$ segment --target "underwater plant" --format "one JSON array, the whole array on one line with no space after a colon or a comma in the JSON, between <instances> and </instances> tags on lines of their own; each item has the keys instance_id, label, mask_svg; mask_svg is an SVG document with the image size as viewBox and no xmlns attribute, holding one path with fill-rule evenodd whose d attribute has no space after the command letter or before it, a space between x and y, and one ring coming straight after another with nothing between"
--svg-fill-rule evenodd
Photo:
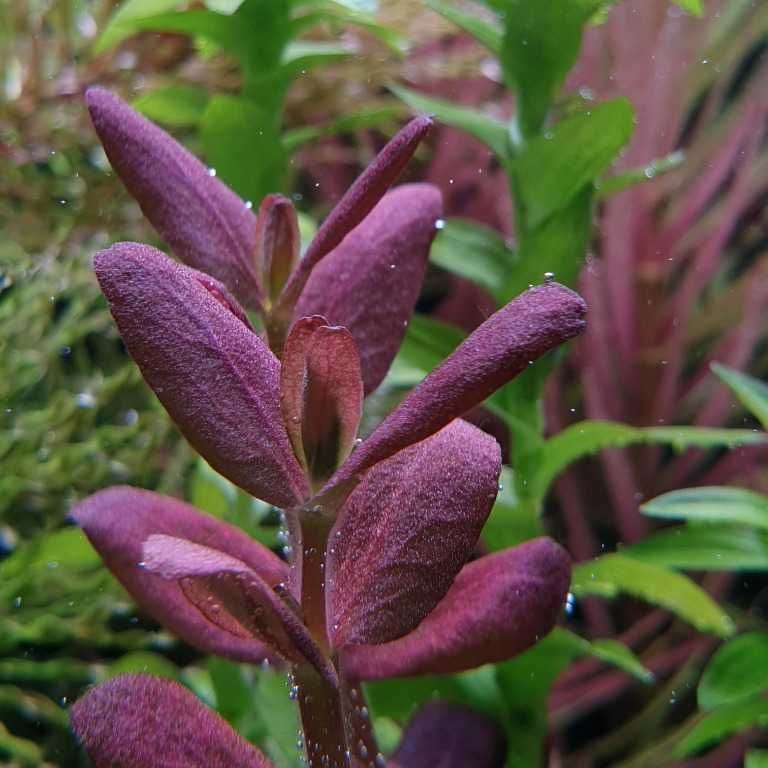
<instances>
[{"instance_id":1,"label":"underwater plant","mask_svg":"<svg viewBox=\"0 0 768 768\"><path fill-rule=\"evenodd\" d=\"M576 293L552 281L533 287L491 316L393 410L364 441L357 438L364 396L379 386L396 352L417 295L441 208L439 192L429 185L404 185L387 192L431 122L424 117L412 121L384 148L323 223L301 259L293 209L285 198L267 197L257 215L171 138L103 89L87 96L94 122L113 165L147 215L189 267L146 245L119 243L95 255L94 269L130 355L187 440L216 470L249 493L283 510L287 562L240 530L167 496L128 487L108 488L78 503L71 512L107 565L143 609L177 635L203 651L246 662L276 661L290 670L310 766L381 764L360 682L404 675L451 673L510 658L550 632L564 604L570 579L570 558L556 543L544 537L471 560L498 490L502 454L495 440L460 417L549 351L584 330L586 306ZM131 735L102 725L121 715L124 698L96 688L75 708L74 727L97 765L141 765L136 748L120 751ZM106 684L126 687L138 703L160 684L136 677ZM259 333L235 295L262 321ZM165 719L159 743L175 743ZM185 695L166 687L162 695L178 703Z\"/></svg>"}]
</instances>

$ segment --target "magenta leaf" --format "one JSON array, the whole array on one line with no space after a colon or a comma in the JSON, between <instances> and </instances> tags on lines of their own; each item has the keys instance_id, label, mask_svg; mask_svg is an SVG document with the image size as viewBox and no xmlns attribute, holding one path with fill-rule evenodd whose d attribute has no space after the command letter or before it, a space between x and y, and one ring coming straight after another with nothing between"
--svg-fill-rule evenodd
<instances>
[{"instance_id":1,"label":"magenta leaf","mask_svg":"<svg viewBox=\"0 0 768 768\"><path fill-rule=\"evenodd\" d=\"M262 201L257 218L255 256L256 267L266 294L270 300L277 299L299 258L300 238L297 215L292 202L282 195L270 194Z\"/></svg>"},{"instance_id":2,"label":"magenta leaf","mask_svg":"<svg viewBox=\"0 0 768 768\"><path fill-rule=\"evenodd\" d=\"M148 675L128 674L119 676L92 688L74 704L71 710L71 721L74 732L97 768L202 768L269 768L273 765L253 746L236 733L229 724L209 709L189 691L177 683Z\"/></svg>"},{"instance_id":3,"label":"magenta leaf","mask_svg":"<svg viewBox=\"0 0 768 768\"><path fill-rule=\"evenodd\" d=\"M245 306L258 307L261 294L253 262L256 227L256 218L241 199L218 179L195 157L163 130L142 116L109 91L96 87L88 90L86 98L93 123L112 166L149 220L180 259L195 268L210 274L225 284Z\"/></svg>"},{"instance_id":4,"label":"magenta leaf","mask_svg":"<svg viewBox=\"0 0 768 768\"><path fill-rule=\"evenodd\" d=\"M347 499L330 539L327 562L329 635L335 647L351 644L387 642L410 632L443 598L471 554L496 497L501 463L499 447L495 440L467 422L456 420L433 436L374 466Z\"/></svg>"},{"instance_id":5,"label":"magenta leaf","mask_svg":"<svg viewBox=\"0 0 768 768\"><path fill-rule=\"evenodd\" d=\"M397 187L386 194L366 218L330 253L313 270L296 306L295 318L317 314L327 317L329 322L349 328L360 352L366 395L381 383L401 343L423 282L430 246L436 231L435 224L443 211L439 189L427 184L408 184Z\"/></svg>"},{"instance_id":6,"label":"magenta leaf","mask_svg":"<svg viewBox=\"0 0 768 768\"><path fill-rule=\"evenodd\" d=\"M258 498L285 508L306 496L306 482L281 422L279 399L279 362L258 336L252 332L211 293L190 270L149 247L123 242L95 255L95 271L126 346L153 390L190 443L216 470Z\"/></svg>"},{"instance_id":7,"label":"magenta leaf","mask_svg":"<svg viewBox=\"0 0 768 768\"><path fill-rule=\"evenodd\" d=\"M178 537L219 550L244 563L272 588L289 580L289 567L270 551L238 529L201 512L186 503L152 492L128 487L114 487L99 492L79 502L72 510L71 517L83 530L110 570L118 579L142 609L180 638L203 651L242 661L259 662L273 652L250 636L240 637L224 630L192 605L178 583L168 581L140 566L143 561L142 545L150 536L162 534Z\"/></svg>"},{"instance_id":8,"label":"magenta leaf","mask_svg":"<svg viewBox=\"0 0 768 768\"><path fill-rule=\"evenodd\" d=\"M389 768L504 768L506 755L506 740L503 730L491 719L463 705L439 701L429 701L416 712L407 725L400 745L388 763Z\"/></svg>"},{"instance_id":9,"label":"magenta leaf","mask_svg":"<svg viewBox=\"0 0 768 768\"><path fill-rule=\"evenodd\" d=\"M293 308L304 287L311 271L319 261L334 249L368 214L397 179L418 145L431 128L432 120L427 117L419 117L412 120L397 133L355 181L320 227L317 233L285 288L281 302Z\"/></svg>"},{"instance_id":10,"label":"magenta leaf","mask_svg":"<svg viewBox=\"0 0 768 768\"><path fill-rule=\"evenodd\" d=\"M378 427L373 433L352 455L332 481L336 485L402 449L427 437L480 403L497 389L520 373L541 356L581 332L585 326L586 305L578 294L555 282L548 282L528 290L494 314L473 332L440 366L432 371Z\"/></svg>"},{"instance_id":11,"label":"magenta leaf","mask_svg":"<svg viewBox=\"0 0 768 768\"><path fill-rule=\"evenodd\" d=\"M349 454L354 444L362 411L363 389L358 352L351 335L346 328L329 326L324 318L316 316L300 319L292 328L284 346L281 369L281 406L285 427L297 458L307 470L311 479L319 484L327 480Z\"/></svg>"},{"instance_id":12,"label":"magenta leaf","mask_svg":"<svg viewBox=\"0 0 768 768\"><path fill-rule=\"evenodd\" d=\"M333 665L325 658L294 609L295 601L290 597L286 600L282 595L289 596L286 584L278 584L274 589L243 562L224 552L171 536L156 534L147 539L143 547L143 567L167 580L178 582L185 596L209 621L236 637L257 639L276 651L285 659L296 664L309 663L334 686L338 683Z\"/></svg>"},{"instance_id":13,"label":"magenta leaf","mask_svg":"<svg viewBox=\"0 0 768 768\"><path fill-rule=\"evenodd\" d=\"M462 569L445 597L412 633L383 645L351 645L343 648L343 667L353 678L374 679L423 674L450 674L509 659L530 647L553 628L565 602L570 580L570 559L566 552L549 538L539 538L469 563Z\"/></svg>"}]
</instances>

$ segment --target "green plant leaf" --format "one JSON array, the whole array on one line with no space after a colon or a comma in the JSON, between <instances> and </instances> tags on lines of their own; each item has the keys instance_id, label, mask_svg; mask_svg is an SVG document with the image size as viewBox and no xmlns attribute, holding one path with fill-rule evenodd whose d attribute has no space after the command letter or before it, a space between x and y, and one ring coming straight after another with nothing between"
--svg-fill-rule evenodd
<instances>
[{"instance_id":1,"label":"green plant leaf","mask_svg":"<svg viewBox=\"0 0 768 768\"><path fill-rule=\"evenodd\" d=\"M487 115L476 109L457 105L444 100L426 96L407 88L394 84L388 84L389 90L416 111L433 115L440 121L465 131L486 144L497 156L502 163L508 162L510 155L508 128L505 122Z\"/></svg>"},{"instance_id":2,"label":"green plant leaf","mask_svg":"<svg viewBox=\"0 0 768 768\"><path fill-rule=\"evenodd\" d=\"M717 709L704 716L680 742L674 751L674 756L678 758L684 758L699 752L722 741L728 736L754 726L768 726L768 701L763 699L757 699L739 702L735 704Z\"/></svg>"},{"instance_id":3,"label":"green plant leaf","mask_svg":"<svg viewBox=\"0 0 768 768\"><path fill-rule=\"evenodd\" d=\"M657 497L641 505L641 511L648 516L664 519L680 519L690 521L748 525L768 530L768 497L747 489L733 487L705 486L672 491Z\"/></svg>"},{"instance_id":4,"label":"green plant leaf","mask_svg":"<svg viewBox=\"0 0 768 768\"><path fill-rule=\"evenodd\" d=\"M399 387L410 387L422 380L430 371L444 360L465 338L465 334L459 329L421 314L413 314L410 320L404 340L387 377L387 385Z\"/></svg>"},{"instance_id":5,"label":"green plant leaf","mask_svg":"<svg viewBox=\"0 0 768 768\"><path fill-rule=\"evenodd\" d=\"M513 160L513 172L517 179L517 189L528 229L536 227L556 211L562 208L586 185L592 182L610 164L632 135L634 124L634 114L631 104L625 99L615 99L601 104L559 122L544 134L533 138Z\"/></svg>"},{"instance_id":6,"label":"green plant leaf","mask_svg":"<svg viewBox=\"0 0 768 768\"><path fill-rule=\"evenodd\" d=\"M571 0L549 0L545 2L531 2L527 0L505 0L507 2L495 4L503 8L505 29L500 58L506 85L516 93L520 124L524 136L531 137L539 132L545 120L550 104L576 59L581 43L582 29L600 3L584 3Z\"/></svg>"},{"instance_id":7,"label":"green plant leaf","mask_svg":"<svg viewBox=\"0 0 768 768\"><path fill-rule=\"evenodd\" d=\"M192 86L168 86L142 95L133 101L133 107L152 120L174 127L184 127L195 126L200 122L208 101L208 94L200 88Z\"/></svg>"},{"instance_id":8,"label":"green plant leaf","mask_svg":"<svg viewBox=\"0 0 768 768\"><path fill-rule=\"evenodd\" d=\"M743 406L759 420L764 429L768 429L768 385L755 378L718 363L713 363L711 367L714 373L731 389Z\"/></svg>"},{"instance_id":9,"label":"green plant leaf","mask_svg":"<svg viewBox=\"0 0 768 768\"><path fill-rule=\"evenodd\" d=\"M124 655L112 663L106 671L105 679L108 679L122 674L133 673L139 673L148 674L173 680L179 680L179 669L169 660L159 654L146 651L136 651Z\"/></svg>"},{"instance_id":10,"label":"green plant leaf","mask_svg":"<svg viewBox=\"0 0 768 768\"><path fill-rule=\"evenodd\" d=\"M656 178L680 167L685 159L685 153L681 150L677 150L663 157L653 160L644 167L623 172L614 175L603 177L596 182L598 199L604 199L624 190L642 183L646 183Z\"/></svg>"},{"instance_id":11,"label":"green plant leaf","mask_svg":"<svg viewBox=\"0 0 768 768\"><path fill-rule=\"evenodd\" d=\"M572 591L577 597L594 596L612 598L624 593L668 609L701 631L723 636L730 636L735 629L732 620L707 594L692 581L683 575L656 565L639 561L621 554L609 554L575 566L572 578Z\"/></svg>"},{"instance_id":12,"label":"green plant leaf","mask_svg":"<svg viewBox=\"0 0 768 768\"><path fill-rule=\"evenodd\" d=\"M677 569L728 571L751 570L768 571L768 533L746 527L712 524L689 524L665 529L624 549L625 553L644 562Z\"/></svg>"},{"instance_id":13,"label":"green plant leaf","mask_svg":"<svg viewBox=\"0 0 768 768\"><path fill-rule=\"evenodd\" d=\"M704 10L702 0L674 0L674 4L686 11L695 16L703 16Z\"/></svg>"},{"instance_id":14,"label":"green plant leaf","mask_svg":"<svg viewBox=\"0 0 768 768\"><path fill-rule=\"evenodd\" d=\"M746 753L745 762L745 768L768 768L768 750L751 750Z\"/></svg>"},{"instance_id":15,"label":"green plant leaf","mask_svg":"<svg viewBox=\"0 0 768 768\"><path fill-rule=\"evenodd\" d=\"M698 707L703 710L712 710L724 705L732 704L740 700L755 696L768 688L768 634L753 632L740 635L721 646L707 664L697 689Z\"/></svg>"},{"instance_id":16,"label":"green plant leaf","mask_svg":"<svg viewBox=\"0 0 768 768\"><path fill-rule=\"evenodd\" d=\"M497 231L468 220L450 219L445 221L432 246L430 253L430 259L433 263L482 286L497 298L500 294L508 274L514 267L516 256Z\"/></svg>"},{"instance_id":17,"label":"green plant leaf","mask_svg":"<svg viewBox=\"0 0 768 768\"><path fill-rule=\"evenodd\" d=\"M488 49L494 56L499 57L501 53L502 43L502 30L500 25L495 25L482 19L479 15L463 11L441 0L426 0L427 5L448 20L472 36Z\"/></svg>"},{"instance_id":18,"label":"green plant leaf","mask_svg":"<svg viewBox=\"0 0 768 768\"><path fill-rule=\"evenodd\" d=\"M734 447L765 442L765 435L748 430L740 430L688 427L635 427L618 422L590 420L572 425L548 440L542 452L541 462L536 473L528 482L532 485L531 492L539 498L543 497L555 477L569 465L578 459L606 448L617 448L635 444L656 443L671 445L675 450L683 450L689 447L707 448L718 447Z\"/></svg>"},{"instance_id":19,"label":"green plant leaf","mask_svg":"<svg viewBox=\"0 0 768 768\"><path fill-rule=\"evenodd\" d=\"M257 203L267 194L284 190L287 161L273 115L247 99L217 94L211 98L202 119L200 129L207 160L221 178L245 199Z\"/></svg>"},{"instance_id":20,"label":"green plant leaf","mask_svg":"<svg viewBox=\"0 0 768 768\"><path fill-rule=\"evenodd\" d=\"M181 0L124 0L110 18L94 46L94 54L99 55L104 53L135 33L139 29L134 23L139 19L169 11L181 4Z\"/></svg>"}]
</instances>

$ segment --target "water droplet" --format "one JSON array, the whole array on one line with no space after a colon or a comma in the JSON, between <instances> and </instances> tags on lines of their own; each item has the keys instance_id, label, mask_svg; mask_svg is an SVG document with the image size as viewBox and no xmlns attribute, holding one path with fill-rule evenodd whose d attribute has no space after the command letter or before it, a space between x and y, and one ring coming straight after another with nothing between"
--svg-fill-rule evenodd
<instances>
[{"instance_id":1,"label":"water droplet","mask_svg":"<svg viewBox=\"0 0 768 768\"><path fill-rule=\"evenodd\" d=\"M446 225L445 219L439 218L435 221L435 229L440 230L444 229Z\"/></svg>"},{"instance_id":2,"label":"water droplet","mask_svg":"<svg viewBox=\"0 0 768 768\"><path fill-rule=\"evenodd\" d=\"M253 208L253 204L251 200L247 200L246 202L245 200L245 207L249 210L251 210Z\"/></svg>"},{"instance_id":3,"label":"water droplet","mask_svg":"<svg viewBox=\"0 0 768 768\"><path fill-rule=\"evenodd\" d=\"M211 177L215 177L217 174L217 172L215 168L212 167L208 169L208 175Z\"/></svg>"},{"instance_id":4,"label":"water droplet","mask_svg":"<svg viewBox=\"0 0 768 768\"><path fill-rule=\"evenodd\" d=\"M21 608L23 602L23 598L20 596L16 596L13 601L13 604L14 608Z\"/></svg>"},{"instance_id":5,"label":"water droplet","mask_svg":"<svg viewBox=\"0 0 768 768\"><path fill-rule=\"evenodd\" d=\"M360 757L364 760L368 758L368 751L366 746L361 739L358 743L358 748Z\"/></svg>"},{"instance_id":6,"label":"water droplet","mask_svg":"<svg viewBox=\"0 0 768 768\"><path fill-rule=\"evenodd\" d=\"M644 170L644 175L647 179L651 179L655 177L656 173L655 168L651 165L647 165Z\"/></svg>"},{"instance_id":7,"label":"water droplet","mask_svg":"<svg viewBox=\"0 0 768 768\"><path fill-rule=\"evenodd\" d=\"M555 273L550 271L548 271L544 273L544 278L546 282L553 281L555 278Z\"/></svg>"}]
</instances>

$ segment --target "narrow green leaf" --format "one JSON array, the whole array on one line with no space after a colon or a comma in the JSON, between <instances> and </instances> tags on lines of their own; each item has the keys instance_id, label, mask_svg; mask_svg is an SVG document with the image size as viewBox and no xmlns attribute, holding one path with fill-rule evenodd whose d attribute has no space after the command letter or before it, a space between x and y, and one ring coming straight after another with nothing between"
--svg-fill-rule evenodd
<instances>
[{"instance_id":1,"label":"narrow green leaf","mask_svg":"<svg viewBox=\"0 0 768 768\"><path fill-rule=\"evenodd\" d=\"M614 159L630 138L634 127L634 114L631 104L625 99L615 99L598 105L584 112L562 120L545 133L532 139L514 159L513 168L527 227L536 227L554 212L562 208L586 185L592 182Z\"/></svg>"},{"instance_id":2,"label":"narrow green leaf","mask_svg":"<svg viewBox=\"0 0 768 768\"><path fill-rule=\"evenodd\" d=\"M152 120L174 127L182 127L195 126L200 122L208 101L208 94L200 88L192 86L171 86L158 89L140 96L133 101L133 107Z\"/></svg>"},{"instance_id":3,"label":"narrow green leaf","mask_svg":"<svg viewBox=\"0 0 768 768\"><path fill-rule=\"evenodd\" d=\"M730 636L735 628L730 618L700 587L683 575L656 565L639 561L621 554L609 554L574 567L571 589L577 597L594 596L613 598L623 593L666 608L688 622L701 631L723 636Z\"/></svg>"},{"instance_id":4,"label":"narrow green leaf","mask_svg":"<svg viewBox=\"0 0 768 768\"><path fill-rule=\"evenodd\" d=\"M699 709L710 710L755 696L768 688L768 634L754 632L740 635L721 646L710 660L698 685L697 694Z\"/></svg>"},{"instance_id":5,"label":"narrow green leaf","mask_svg":"<svg viewBox=\"0 0 768 768\"><path fill-rule=\"evenodd\" d=\"M768 768L768 750L751 750L746 753L745 768Z\"/></svg>"},{"instance_id":6,"label":"narrow green leaf","mask_svg":"<svg viewBox=\"0 0 768 768\"><path fill-rule=\"evenodd\" d=\"M596 182L598 199L604 199L624 190L642 183L645 183L680 167L685 159L685 153L681 150L677 150L667 155L654 160L643 167L623 172L610 176L603 177Z\"/></svg>"},{"instance_id":7,"label":"narrow green leaf","mask_svg":"<svg viewBox=\"0 0 768 768\"><path fill-rule=\"evenodd\" d=\"M426 96L407 88L394 84L388 84L389 90L416 111L433 115L440 121L465 131L486 144L497 156L502 163L508 162L510 155L508 128L505 122L487 115L473 108L459 106L451 102Z\"/></svg>"},{"instance_id":8,"label":"narrow green leaf","mask_svg":"<svg viewBox=\"0 0 768 768\"><path fill-rule=\"evenodd\" d=\"M426 0L427 5L448 20L472 36L497 57L501 54L502 42L502 30L500 25L496 25L481 18L478 13L473 14L459 9L441 0Z\"/></svg>"},{"instance_id":9,"label":"narrow green leaf","mask_svg":"<svg viewBox=\"0 0 768 768\"><path fill-rule=\"evenodd\" d=\"M703 16L704 10L702 0L674 0L674 4L691 14L698 17Z\"/></svg>"},{"instance_id":10,"label":"narrow green leaf","mask_svg":"<svg viewBox=\"0 0 768 768\"><path fill-rule=\"evenodd\" d=\"M202 37L215 43L230 53L242 59L247 49L247 42L244 27L237 21L235 16L228 16L207 10L191 10L175 13L164 13L132 19L134 30L151 30L176 33Z\"/></svg>"},{"instance_id":11,"label":"narrow green leaf","mask_svg":"<svg viewBox=\"0 0 768 768\"><path fill-rule=\"evenodd\" d=\"M101 34L98 38L94 47L94 53L98 55L104 53L135 33L138 29L134 22L139 19L168 11L180 5L181 0L124 0L110 18Z\"/></svg>"},{"instance_id":12,"label":"narrow green leaf","mask_svg":"<svg viewBox=\"0 0 768 768\"><path fill-rule=\"evenodd\" d=\"M433 263L482 286L496 297L500 295L509 272L513 269L516 260L515 255L497 231L468 220L450 219L445 221L432 246L430 253L430 259Z\"/></svg>"},{"instance_id":13,"label":"narrow green leaf","mask_svg":"<svg viewBox=\"0 0 768 768\"><path fill-rule=\"evenodd\" d=\"M557 475L569 465L578 459L606 448L617 448L635 444L652 443L668 444L678 451L691 447L707 448L718 447L734 447L765 442L765 435L748 430L740 430L688 427L635 427L618 422L591 420L577 423L567 428L546 442L537 473L530 481L533 492L541 499Z\"/></svg>"},{"instance_id":14,"label":"narrow green leaf","mask_svg":"<svg viewBox=\"0 0 768 768\"><path fill-rule=\"evenodd\" d=\"M707 486L671 491L643 504L640 509L646 515L663 519L680 519L693 521L738 524L749 525L768 530L768 497L747 489L731 487Z\"/></svg>"},{"instance_id":15,"label":"narrow green leaf","mask_svg":"<svg viewBox=\"0 0 768 768\"><path fill-rule=\"evenodd\" d=\"M768 385L755 378L718 363L713 363L711 367L714 373L731 389L743 406L753 414L760 422L764 429L768 429Z\"/></svg>"},{"instance_id":16,"label":"narrow green leaf","mask_svg":"<svg viewBox=\"0 0 768 768\"><path fill-rule=\"evenodd\" d=\"M759 699L740 702L726 707L720 708L706 715L680 742L674 751L674 756L678 758L684 758L699 752L720 742L730 735L754 726L768 726L768 700Z\"/></svg>"},{"instance_id":17,"label":"narrow green leaf","mask_svg":"<svg viewBox=\"0 0 768 768\"><path fill-rule=\"evenodd\" d=\"M716 524L690 524L665 529L624 549L625 553L644 562L677 569L728 571L753 570L760 571L768 570L768 533L751 528Z\"/></svg>"}]
</instances>

